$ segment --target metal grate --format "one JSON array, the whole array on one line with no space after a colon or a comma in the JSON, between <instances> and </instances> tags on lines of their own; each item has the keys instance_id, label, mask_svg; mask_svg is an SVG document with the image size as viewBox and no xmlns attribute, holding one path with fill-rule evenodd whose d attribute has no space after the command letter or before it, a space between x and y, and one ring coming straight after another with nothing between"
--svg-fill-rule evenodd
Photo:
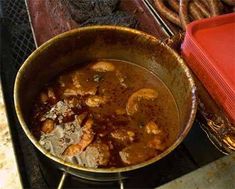
<instances>
[{"instance_id":1,"label":"metal grate","mask_svg":"<svg viewBox=\"0 0 235 189\"><path fill-rule=\"evenodd\" d=\"M18 69L19 67L23 62L35 48L35 46L30 26L26 9L25 1L23 0L8 0L6 1L2 1L4 18L8 20L11 33L11 42L10 46L11 50L11 56L15 69Z\"/></svg>"},{"instance_id":2,"label":"metal grate","mask_svg":"<svg viewBox=\"0 0 235 189\"><path fill-rule=\"evenodd\" d=\"M46 184L40 170L39 161L36 154L33 146L27 138L20 127L14 110L13 91L15 76L20 66L35 48L33 37L27 13L26 5L24 0L0 0L0 7L1 25L4 30L1 34L1 47L0 72L1 80L4 97L8 118L9 126L11 130L11 133L17 161L19 169L19 173L21 177L23 188L47 188Z\"/></svg>"}]
</instances>

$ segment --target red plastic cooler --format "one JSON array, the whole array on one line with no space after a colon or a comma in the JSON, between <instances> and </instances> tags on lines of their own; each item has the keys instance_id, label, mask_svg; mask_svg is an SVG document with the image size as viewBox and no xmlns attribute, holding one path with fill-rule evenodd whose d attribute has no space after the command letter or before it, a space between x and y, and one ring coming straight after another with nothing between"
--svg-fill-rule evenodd
<instances>
[{"instance_id":1,"label":"red plastic cooler","mask_svg":"<svg viewBox=\"0 0 235 189\"><path fill-rule=\"evenodd\" d=\"M192 23L188 25L186 32L185 40L182 45L182 52L185 59L188 65L202 82L208 91L211 95L224 109L228 115L231 119L234 124L235 122L235 13L225 15L207 19L200 20Z\"/></svg>"}]
</instances>

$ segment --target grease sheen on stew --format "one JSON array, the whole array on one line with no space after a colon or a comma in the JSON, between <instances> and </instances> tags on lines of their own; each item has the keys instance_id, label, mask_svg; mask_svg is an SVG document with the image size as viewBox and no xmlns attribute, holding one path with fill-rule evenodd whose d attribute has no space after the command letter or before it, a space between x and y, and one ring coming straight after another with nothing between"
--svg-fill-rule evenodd
<instances>
[{"instance_id":1,"label":"grease sheen on stew","mask_svg":"<svg viewBox=\"0 0 235 189\"><path fill-rule=\"evenodd\" d=\"M105 168L116 167L121 167L138 164L150 159L158 155L168 148L176 139L179 132L179 117L177 107L173 97L169 90L158 77L144 68L131 63L115 60L98 60L79 67L74 67L61 74L46 85L40 92L33 107L31 125L31 130L34 135L39 141L40 145L54 155L67 161L87 167L101 167Z\"/></svg>"}]
</instances>

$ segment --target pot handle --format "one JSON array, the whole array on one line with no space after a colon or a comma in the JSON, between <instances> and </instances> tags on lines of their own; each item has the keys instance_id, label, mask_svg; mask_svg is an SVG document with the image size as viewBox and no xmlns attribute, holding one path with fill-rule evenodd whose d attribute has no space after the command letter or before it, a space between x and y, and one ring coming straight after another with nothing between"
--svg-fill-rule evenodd
<instances>
[{"instance_id":1,"label":"pot handle","mask_svg":"<svg viewBox=\"0 0 235 189\"><path fill-rule=\"evenodd\" d=\"M68 173L64 171L63 172L63 173L60 180L59 185L58 183L57 189L63 189L64 184L66 179L68 175ZM119 181L119 185L120 189L124 189L124 183L122 179L120 177Z\"/></svg>"},{"instance_id":2,"label":"pot handle","mask_svg":"<svg viewBox=\"0 0 235 189\"><path fill-rule=\"evenodd\" d=\"M122 179L119 180L119 185L120 189L124 189L124 183Z\"/></svg>"},{"instance_id":3,"label":"pot handle","mask_svg":"<svg viewBox=\"0 0 235 189\"><path fill-rule=\"evenodd\" d=\"M57 189L63 189L64 184L67 177L68 173L63 171L63 173L61 177L60 181L57 187Z\"/></svg>"}]
</instances>

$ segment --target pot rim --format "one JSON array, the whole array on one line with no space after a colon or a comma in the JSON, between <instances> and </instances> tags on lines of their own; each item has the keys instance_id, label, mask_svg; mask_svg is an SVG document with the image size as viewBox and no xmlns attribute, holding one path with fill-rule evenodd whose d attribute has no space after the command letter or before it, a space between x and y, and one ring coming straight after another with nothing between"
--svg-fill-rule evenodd
<instances>
[{"instance_id":1,"label":"pot rim","mask_svg":"<svg viewBox=\"0 0 235 189\"><path fill-rule=\"evenodd\" d=\"M167 155L171 152L181 143L188 133L192 126L196 115L197 107L197 102L196 87L193 78L189 69L184 62L184 61L175 51L165 44L160 41L156 38L144 32L133 29L128 28L119 26L105 26L98 25L92 26L84 27L68 31L58 35L49 40L37 48L24 62L19 69L15 79L14 90L14 101L16 113L21 126L27 136L37 149L47 157L60 164L67 166L68 169L71 168L82 171L92 172L99 173L117 173L130 171L138 169L154 163L161 159ZM90 30L118 30L124 32L132 33L147 38L152 41L159 44L165 48L173 54L177 59L180 65L184 71L186 75L189 82L189 87L191 88L192 104L189 118L186 126L180 135L174 143L162 153L151 159L141 163L134 165L124 167L120 168L90 168L79 166L79 165L67 162L51 154L42 147L33 135L27 126L24 120L19 103L20 99L18 97L19 86L20 78L23 77L23 72L26 66L33 60L35 56L42 51L46 50L51 44L61 40L63 38L76 35L81 32L85 32Z\"/></svg>"}]
</instances>

